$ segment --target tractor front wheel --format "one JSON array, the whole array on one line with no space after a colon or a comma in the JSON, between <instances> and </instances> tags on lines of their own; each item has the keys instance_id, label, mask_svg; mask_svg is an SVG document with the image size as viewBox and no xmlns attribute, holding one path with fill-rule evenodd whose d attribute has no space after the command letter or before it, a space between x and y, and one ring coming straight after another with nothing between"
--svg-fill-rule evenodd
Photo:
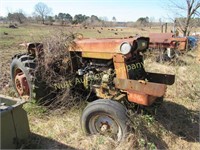
<instances>
[{"instance_id":1,"label":"tractor front wheel","mask_svg":"<svg viewBox=\"0 0 200 150\"><path fill-rule=\"evenodd\" d=\"M81 125L83 130L88 134L99 134L103 135L108 136L118 141L119 141L123 140L126 136L128 132L128 122L127 111L125 107L121 104L120 103L115 101L109 100L100 99L90 103L84 110L83 113L81 117Z\"/></svg>"}]
</instances>

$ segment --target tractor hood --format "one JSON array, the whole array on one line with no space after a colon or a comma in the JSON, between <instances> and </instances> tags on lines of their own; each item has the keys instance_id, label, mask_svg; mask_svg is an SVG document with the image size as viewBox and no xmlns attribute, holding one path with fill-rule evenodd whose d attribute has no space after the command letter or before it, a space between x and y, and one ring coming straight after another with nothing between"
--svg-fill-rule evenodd
<instances>
[{"instance_id":1,"label":"tractor hood","mask_svg":"<svg viewBox=\"0 0 200 150\"><path fill-rule=\"evenodd\" d=\"M82 57L97 58L106 59L110 59L114 57L112 56L118 54L122 53L121 48L122 44L127 43L125 44L130 44L130 50L132 51L136 51L136 50L140 51L145 50L148 48L149 44L149 38L143 37L137 37L133 38L109 38L93 39L89 39L75 40L76 45L75 48L69 50L71 51L82 52ZM97 56L100 55L102 56Z\"/></svg>"}]
</instances>

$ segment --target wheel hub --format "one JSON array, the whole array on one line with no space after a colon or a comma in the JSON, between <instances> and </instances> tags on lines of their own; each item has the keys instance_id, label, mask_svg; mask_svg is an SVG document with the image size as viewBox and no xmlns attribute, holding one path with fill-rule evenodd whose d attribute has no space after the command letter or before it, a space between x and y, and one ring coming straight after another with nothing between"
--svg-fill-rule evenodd
<instances>
[{"instance_id":1,"label":"wheel hub","mask_svg":"<svg viewBox=\"0 0 200 150\"><path fill-rule=\"evenodd\" d=\"M105 132L109 131L110 127L110 124L109 126L108 122L104 123L101 123L101 127L100 128L103 133L105 133Z\"/></svg>"},{"instance_id":2,"label":"wheel hub","mask_svg":"<svg viewBox=\"0 0 200 150\"><path fill-rule=\"evenodd\" d=\"M29 95L29 88L27 80L25 74L22 72L18 73L15 77L15 84L17 91L18 92L20 96Z\"/></svg>"},{"instance_id":3,"label":"wheel hub","mask_svg":"<svg viewBox=\"0 0 200 150\"><path fill-rule=\"evenodd\" d=\"M118 132L119 132L117 123L109 116L105 115L99 115L95 117L94 118L94 125L98 133L99 132L101 134L111 136L117 136Z\"/></svg>"}]
</instances>

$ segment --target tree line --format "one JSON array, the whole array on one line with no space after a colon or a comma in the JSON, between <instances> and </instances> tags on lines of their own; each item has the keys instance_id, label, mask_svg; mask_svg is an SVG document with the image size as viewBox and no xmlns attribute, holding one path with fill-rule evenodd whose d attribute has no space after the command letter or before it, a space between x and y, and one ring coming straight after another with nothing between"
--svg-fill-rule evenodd
<instances>
[{"instance_id":1,"label":"tree line","mask_svg":"<svg viewBox=\"0 0 200 150\"><path fill-rule=\"evenodd\" d=\"M17 22L20 24L22 24L26 22L33 22L37 23L48 24L59 23L60 25L77 24L82 24L87 25L92 24L98 26L100 26L104 24L107 20L106 18L100 18L95 15L87 16L83 14L77 14L74 16L68 13L65 13L61 12L53 16L51 15L52 9L48 7L45 3L39 2L39 3L35 5L34 10L35 10L32 16L26 16L24 12L21 10L20 10L17 12L12 13L8 13L7 17L3 18L2 16L0 19L2 20L6 20L12 22ZM117 18L113 17L114 21L116 21L116 19Z\"/></svg>"}]
</instances>

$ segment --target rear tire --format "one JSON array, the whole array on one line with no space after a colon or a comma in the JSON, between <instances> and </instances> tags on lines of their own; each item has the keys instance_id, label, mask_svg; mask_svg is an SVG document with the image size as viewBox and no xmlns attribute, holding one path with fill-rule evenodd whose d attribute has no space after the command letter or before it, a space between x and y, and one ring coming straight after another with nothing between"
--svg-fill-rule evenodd
<instances>
[{"instance_id":1,"label":"rear tire","mask_svg":"<svg viewBox=\"0 0 200 150\"><path fill-rule=\"evenodd\" d=\"M81 117L81 125L83 130L88 134L100 134L108 136L118 141L119 141L123 140L126 136L129 130L127 113L127 109L121 104L115 101L109 100L100 99L93 102L89 103L87 107L84 110Z\"/></svg>"},{"instance_id":2,"label":"rear tire","mask_svg":"<svg viewBox=\"0 0 200 150\"><path fill-rule=\"evenodd\" d=\"M15 89L19 96L27 100L35 99L37 103L42 104L48 104L47 100L50 101L54 96L55 98L55 93L52 88L48 85L47 85L45 81L42 80L38 72L38 70L36 62L36 58L30 55L26 54L17 54L12 58L11 69L11 78L14 89ZM16 85L16 78L17 73L20 77L22 73L25 78L26 86L26 88L22 88L24 92L20 92L19 88L20 87ZM41 71L40 69L39 72Z\"/></svg>"},{"instance_id":3,"label":"rear tire","mask_svg":"<svg viewBox=\"0 0 200 150\"><path fill-rule=\"evenodd\" d=\"M33 92L32 94L33 88L32 83L34 79L34 73L36 66L35 59L29 55L25 54L18 54L13 57L11 65L11 78L14 89L16 90L20 97L26 97L26 99L31 99ZM20 76L22 76L24 77L22 81L23 81L23 84L21 84L20 80L19 82Z\"/></svg>"}]
</instances>

